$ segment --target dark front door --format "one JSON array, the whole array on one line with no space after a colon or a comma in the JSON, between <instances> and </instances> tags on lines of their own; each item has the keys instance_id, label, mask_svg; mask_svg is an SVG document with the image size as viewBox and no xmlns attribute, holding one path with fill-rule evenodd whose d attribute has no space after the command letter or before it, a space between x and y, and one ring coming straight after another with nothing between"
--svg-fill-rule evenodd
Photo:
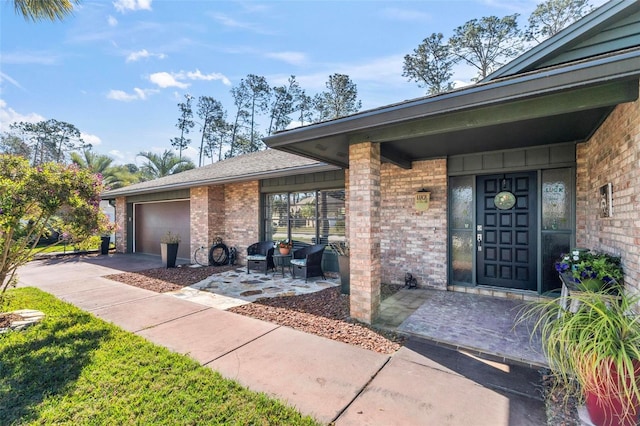
<instances>
[{"instance_id":1,"label":"dark front door","mask_svg":"<svg viewBox=\"0 0 640 426\"><path fill-rule=\"evenodd\" d=\"M536 172L517 173L483 176L477 177L477 226L476 231L477 281L479 285L484 285L537 291L537 261L536 238L537 233L536 184Z\"/></svg>"}]
</instances>

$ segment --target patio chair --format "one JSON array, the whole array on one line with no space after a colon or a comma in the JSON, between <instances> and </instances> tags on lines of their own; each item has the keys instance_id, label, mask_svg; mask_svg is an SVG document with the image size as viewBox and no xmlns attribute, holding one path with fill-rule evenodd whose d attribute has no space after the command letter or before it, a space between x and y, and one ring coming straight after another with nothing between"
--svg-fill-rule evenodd
<instances>
[{"instance_id":1,"label":"patio chair","mask_svg":"<svg viewBox=\"0 0 640 426\"><path fill-rule=\"evenodd\" d=\"M305 282L307 282L307 278L315 276L322 276L323 279L326 279L321 266L323 254L326 246L323 244L318 244L299 249L299 250L294 251L291 262L294 279L296 276L296 272L305 277Z\"/></svg>"},{"instance_id":2,"label":"patio chair","mask_svg":"<svg viewBox=\"0 0 640 426\"><path fill-rule=\"evenodd\" d=\"M262 242L254 243L247 248L247 274L251 269L263 271L266 274L269 269L274 269L275 267L273 259L274 243L270 241L264 241Z\"/></svg>"}]
</instances>

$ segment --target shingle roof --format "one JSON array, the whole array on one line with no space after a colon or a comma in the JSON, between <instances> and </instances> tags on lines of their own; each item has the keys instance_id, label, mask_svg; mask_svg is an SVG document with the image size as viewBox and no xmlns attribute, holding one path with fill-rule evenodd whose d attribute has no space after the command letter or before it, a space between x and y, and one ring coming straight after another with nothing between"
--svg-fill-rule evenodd
<instances>
[{"instance_id":1,"label":"shingle roof","mask_svg":"<svg viewBox=\"0 0 640 426\"><path fill-rule=\"evenodd\" d=\"M121 196L188 188L193 187L212 184L219 184L252 180L291 175L327 170L335 170L339 167L285 152L271 149L243 155L180 173L108 191L102 194L103 199L112 199Z\"/></svg>"}]
</instances>

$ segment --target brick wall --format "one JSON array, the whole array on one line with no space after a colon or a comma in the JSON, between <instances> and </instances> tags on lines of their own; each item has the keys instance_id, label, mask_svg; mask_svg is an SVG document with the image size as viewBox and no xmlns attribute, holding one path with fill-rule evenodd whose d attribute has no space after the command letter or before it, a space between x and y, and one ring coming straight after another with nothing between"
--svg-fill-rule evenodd
<instances>
[{"instance_id":1,"label":"brick wall","mask_svg":"<svg viewBox=\"0 0 640 426\"><path fill-rule=\"evenodd\" d=\"M191 188L190 193L190 221L191 253L194 253L197 248L202 246L209 247L217 236L225 239L225 187L221 185Z\"/></svg>"},{"instance_id":2,"label":"brick wall","mask_svg":"<svg viewBox=\"0 0 640 426\"><path fill-rule=\"evenodd\" d=\"M640 101L617 106L607 119L588 142L577 146L577 220L576 243L578 247L584 247L621 256L625 274L625 284L640 291ZM600 203L599 188L611 181L613 189L613 218L601 218L599 214Z\"/></svg>"},{"instance_id":3,"label":"brick wall","mask_svg":"<svg viewBox=\"0 0 640 426\"><path fill-rule=\"evenodd\" d=\"M410 272L417 280L419 286L446 290L447 280L447 181L446 158L426 161L414 162L410 170L406 170L391 164L383 164L381 171L381 232L382 282L388 283L403 284L405 273ZM416 211L414 205L416 192L424 188L431 193L429 211Z\"/></svg>"},{"instance_id":4,"label":"brick wall","mask_svg":"<svg viewBox=\"0 0 640 426\"><path fill-rule=\"evenodd\" d=\"M379 308L380 300L381 267L380 246L380 206L381 202L380 187L380 145L368 142L349 146L349 215L350 269L350 314L354 318L370 324L376 316Z\"/></svg>"},{"instance_id":5,"label":"brick wall","mask_svg":"<svg viewBox=\"0 0 640 426\"><path fill-rule=\"evenodd\" d=\"M127 253L127 220L126 201L126 197L116 197L115 216L116 227L115 238L116 252L121 253Z\"/></svg>"},{"instance_id":6,"label":"brick wall","mask_svg":"<svg viewBox=\"0 0 640 426\"><path fill-rule=\"evenodd\" d=\"M224 197L225 203L224 219L225 229L224 242L229 247L233 246L237 248L238 254L238 263L246 263L246 250L249 245L259 241L259 232L260 226L259 213L260 199L259 184L258 180L249 182L237 183L225 185Z\"/></svg>"}]
</instances>

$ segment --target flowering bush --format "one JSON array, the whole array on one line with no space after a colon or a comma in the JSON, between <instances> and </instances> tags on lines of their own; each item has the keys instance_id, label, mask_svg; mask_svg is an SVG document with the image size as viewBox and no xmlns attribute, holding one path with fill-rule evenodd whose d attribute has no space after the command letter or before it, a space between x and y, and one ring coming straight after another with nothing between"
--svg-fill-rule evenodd
<instances>
[{"instance_id":1,"label":"flowering bush","mask_svg":"<svg viewBox=\"0 0 640 426\"><path fill-rule=\"evenodd\" d=\"M618 284L622 284L623 272L620 262L620 258L604 253L593 253L587 250L572 250L571 254L562 254L560 260L555 263L555 268L559 273L572 278L573 282L580 284L594 283L597 285L609 287Z\"/></svg>"},{"instance_id":2,"label":"flowering bush","mask_svg":"<svg viewBox=\"0 0 640 426\"><path fill-rule=\"evenodd\" d=\"M16 269L28 262L36 251L36 246L41 235L45 234L47 229L53 228L71 240L79 243L102 232L109 221L99 208L100 194L105 189L101 179L90 172L76 167L53 163L46 163L36 167L30 166L27 159L9 155L0 155L0 305L2 305L4 295L7 288L16 282Z\"/></svg>"}]
</instances>

